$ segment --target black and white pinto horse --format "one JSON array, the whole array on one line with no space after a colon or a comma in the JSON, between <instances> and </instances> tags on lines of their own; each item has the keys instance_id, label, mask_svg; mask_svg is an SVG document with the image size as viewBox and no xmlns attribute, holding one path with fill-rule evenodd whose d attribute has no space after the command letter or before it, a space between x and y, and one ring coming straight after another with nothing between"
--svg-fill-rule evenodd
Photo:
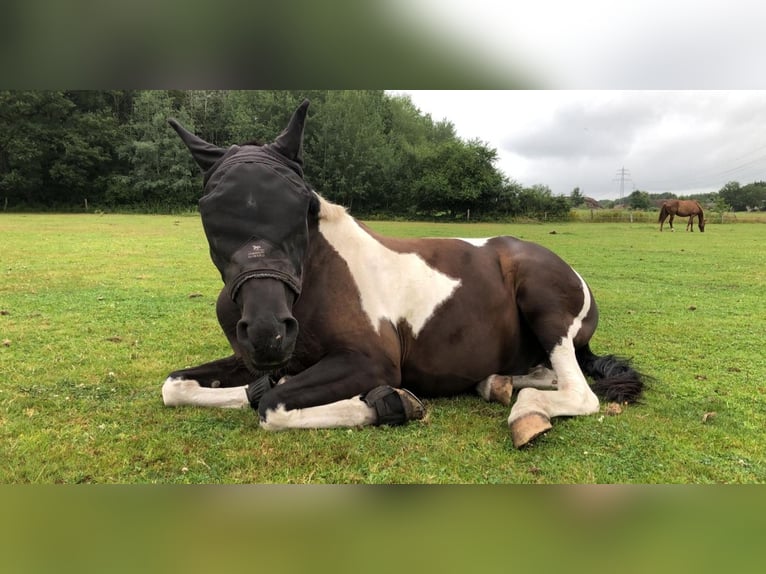
<instances>
[{"instance_id":1,"label":"black and white pinto horse","mask_svg":"<svg viewBox=\"0 0 766 574\"><path fill-rule=\"evenodd\" d=\"M399 239L379 235L312 190L303 179L302 144L308 101L302 102L277 140L264 145L246 144L222 148L210 144L170 120L204 173L205 194L198 203L212 258L225 283L217 301L217 318L232 348L233 356L171 373L162 387L164 404L257 409L263 429L350 427L402 423L425 416L420 397L446 396L477 391L483 398L511 405L512 389L519 389L508 420L514 445L519 448L551 428L551 418L598 413L600 401L636 402L643 389L642 376L623 359L592 354L589 345L599 318L593 294L581 276L555 254L536 244L509 237L485 239Z\"/></svg>"}]
</instances>

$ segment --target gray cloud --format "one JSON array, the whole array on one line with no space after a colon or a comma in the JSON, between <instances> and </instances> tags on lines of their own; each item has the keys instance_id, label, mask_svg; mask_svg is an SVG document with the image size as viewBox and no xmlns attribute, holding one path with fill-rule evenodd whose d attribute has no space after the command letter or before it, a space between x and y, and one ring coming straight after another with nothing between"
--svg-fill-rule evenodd
<instances>
[{"instance_id":1,"label":"gray cloud","mask_svg":"<svg viewBox=\"0 0 766 574\"><path fill-rule=\"evenodd\" d=\"M618 196L619 188L616 178L618 169L625 167L630 173L626 194L635 188L653 192L670 191L682 194L705 190L714 192L732 179L743 183L766 178L766 92L683 92L600 92L592 94L592 99L580 92L573 92L537 121L531 121L522 129L506 134L497 141L499 152L517 157L518 176L514 176L513 169L507 175L524 183L542 183L550 186L554 193L568 194L574 187L581 187L586 194L601 198Z\"/></svg>"}]
</instances>

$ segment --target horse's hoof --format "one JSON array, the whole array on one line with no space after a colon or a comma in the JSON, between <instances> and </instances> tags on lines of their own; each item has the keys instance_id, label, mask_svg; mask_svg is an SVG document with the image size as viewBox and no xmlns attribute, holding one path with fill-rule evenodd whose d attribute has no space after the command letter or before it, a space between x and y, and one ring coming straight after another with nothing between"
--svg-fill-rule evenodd
<instances>
[{"instance_id":1,"label":"horse's hoof","mask_svg":"<svg viewBox=\"0 0 766 574\"><path fill-rule=\"evenodd\" d=\"M419 420L424 418L425 414L425 408L422 402L412 393L405 389L397 388L393 390L399 394L405 412L406 420Z\"/></svg>"},{"instance_id":2,"label":"horse's hoof","mask_svg":"<svg viewBox=\"0 0 766 574\"><path fill-rule=\"evenodd\" d=\"M507 406L511 404L512 392L513 392L512 377L508 376L492 375L489 379L489 401L495 401Z\"/></svg>"},{"instance_id":3,"label":"horse's hoof","mask_svg":"<svg viewBox=\"0 0 766 574\"><path fill-rule=\"evenodd\" d=\"M520 448L527 444L534 439L552 428L550 420L548 417L540 413L530 413L516 420L511 423L511 431L514 447Z\"/></svg>"}]
</instances>

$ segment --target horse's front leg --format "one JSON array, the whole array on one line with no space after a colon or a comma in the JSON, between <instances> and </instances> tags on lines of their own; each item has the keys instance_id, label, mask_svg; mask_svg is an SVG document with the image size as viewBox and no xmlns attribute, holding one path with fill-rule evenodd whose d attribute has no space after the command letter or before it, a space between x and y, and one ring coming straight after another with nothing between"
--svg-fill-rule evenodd
<instances>
[{"instance_id":1,"label":"horse's front leg","mask_svg":"<svg viewBox=\"0 0 766 574\"><path fill-rule=\"evenodd\" d=\"M383 358L375 359L367 354L347 351L327 356L311 367L267 391L260 398L251 393L251 406L259 411L261 427L268 430L280 430L292 428L324 428L403 424L410 420L423 418L425 412L423 404L410 392L399 388L401 378L398 366Z\"/></svg>"},{"instance_id":2,"label":"horse's front leg","mask_svg":"<svg viewBox=\"0 0 766 574\"><path fill-rule=\"evenodd\" d=\"M224 408L241 408L249 405L248 390L252 393L254 388L261 387L264 392L273 385L269 376L257 377L250 372L238 356L232 356L193 367L175 371L168 376L163 385L162 390L163 401L166 406L178 406L187 405Z\"/></svg>"}]
</instances>

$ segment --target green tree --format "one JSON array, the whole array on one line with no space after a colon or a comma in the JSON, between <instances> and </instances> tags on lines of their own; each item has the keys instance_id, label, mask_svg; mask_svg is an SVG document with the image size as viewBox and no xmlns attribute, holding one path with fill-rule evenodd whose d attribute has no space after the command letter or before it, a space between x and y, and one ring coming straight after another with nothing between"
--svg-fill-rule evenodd
<instances>
[{"instance_id":1,"label":"green tree","mask_svg":"<svg viewBox=\"0 0 766 574\"><path fill-rule=\"evenodd\" d=\"M183 144L166 122L169 117L176 116L189 129L194 130L193 123L184 110L176 109L169 93L164 91L142 91L135 97L131 121L128 128L129 139L118 149L120 157L129 167L127 173L115 175L110 182L106 198L110 204L142 206L153 209L164 209L194 205L200 193L199 172Z\"/></svg>"},{"instance_id":2,"label":"green tree","mask_svg":"<svg viewBox=\"0 0 766 574\"><path fill-rule=\"evenodd\" d=\"M53 91L1 91L0 96L0 193L11 204L43 205L50 204L57 199L51 186L50 167L61 151L63 131L74 105L65 97L63 92Z\"/></svg>"},{"instance_id":3,"label":"green tree","mask_svg":"<svg viewBox=\"0 0 766 574\"><path fill-rule=\"evenodd\" d=\"M585 196L581 192L579 187L575 187L572 191L569 197L569 200L572 207L579 207L585 203Z\"/></svg>"},{"instance_id":4,"label":"green tree","mask_svg":"<svg viewBox=\"0 0 766 574\"><path fill-rule=\"evenodd\" d=\"M628 197L628 204L632 209L637 210L646 210L651 208L652 206L651 200L649 195L647 192L636 190L631 193Z\"/></svg>"},{"instance_id":5,"label":"green tree","mask_svg":"<svg viewBox=\"0 0 766 574\"><path fill-rule=\"evenodd\" d=\"M393 151L387 144L388 140L385 133L385 111L382 91L330 91L311 119L318 124L319 130L314 130L310 151L312 159L306 169L322 193L328 197L362 213L381 203L379 195L385 193L384 184L390 180L390 171L394 168Z\"/></svg>"},{"instance_id":6,"label":"green tree","mask_svg":"<svg viewBox=\"0 0 766 574\"><path fill-rule=\"evenodd\" d=\"M119 129L118 117L115 113L115 101L113 93L88 91L90 92L67 92L64 96L74 104L59 138L57 153L52 159L49 169L50 184L56 188L56 197L70 205L79 205L88 200L95 204L102 201L111 175L119 169L115 150L120 144L124 135Z\"/></svg>"},{"instance_id":7,"label":"green tree","mask_svg":"<svg viewBox=\"0 0 766 574\"><path fill-rule=\"evenodd\" d=\"M734 211L744 210L745 206L742 200L740 183L736 181L730 181L719 190L719 194L727 204L729 204Z\"/></svg>"},{"instance_id":8,"label":"green tree","mask_svg":"<svg viewBox=\"0 0 766 574\"><path fill-rule=\"evenodd\" d=\"M481 208L491 207L493 199L497 198L503 184L503 178L493 165L497 157L496 151L478 140L462 142L458 138L441 143L422 147L421 170L420 176L414 183L413 188L416 210L423 214L465 218L469 210L476 215Z\"/></svg>"},{"instance_id":9,"label":"green tree","mask_svg":"<svg viewBox=\"0 0 766 574\"><path fill-rule=\"evenodd\" d=\"M723 224L723 217L725 213L731 209L730 205L726 202L722 195L718 194L715 199L713 207L713 212L719 214L719 221Z\"/></svg>"},{"instance_id":10,"label":"green tree","mask_svg":"<svg viewBox=\"0 0 766 574\"><path fill-rule=\"evenodd\" d=\"M766 209L766 182L758 181L746 185L741 188L741 203L747 211L755 209L760 210Z\"/></svg>"}]
</instances>

